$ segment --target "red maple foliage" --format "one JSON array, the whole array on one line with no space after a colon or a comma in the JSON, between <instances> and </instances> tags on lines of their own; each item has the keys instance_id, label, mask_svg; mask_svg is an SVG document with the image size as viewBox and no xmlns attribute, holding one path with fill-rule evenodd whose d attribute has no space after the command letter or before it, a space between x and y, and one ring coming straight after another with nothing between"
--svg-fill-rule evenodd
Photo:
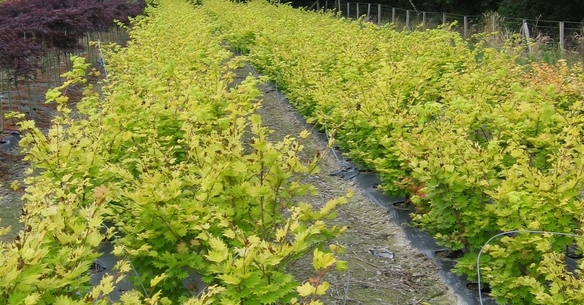
<instances>
[{"instance_id":1,"label":"red maple foliage","mask_svg":"<svg viewBox=\"0 0 584 305\"><path fill-rule=\"evenodd\" d=\"M124 23L128 23L130 17L134 17L141 13L145 6L145 0L132 1L128 0L13 0L0 4L0 69L9 69L14 77L23 76L29 76L36 71L35 67L48 48L55 48L63 52L69 52L83 47L79 44L80 38L91 32L105 31L113 26L116 19Z\"/></svg>"}]
</instances>

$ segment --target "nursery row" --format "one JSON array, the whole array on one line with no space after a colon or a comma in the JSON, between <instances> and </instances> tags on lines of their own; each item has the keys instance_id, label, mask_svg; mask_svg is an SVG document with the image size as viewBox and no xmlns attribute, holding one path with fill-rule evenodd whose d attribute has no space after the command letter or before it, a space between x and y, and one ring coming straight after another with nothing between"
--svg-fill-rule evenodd
<instances>
[{"instance_id":1,"label":"nursery row","mask_svg":"<svg viewBox=\"0 0 584 305\"><path fill-rule=\"evenodd\" d=\"M389 193L409 196L413 205L413 224L431 233L441 245L464 252L464 256L457 262L456 271L477 278L477 255L489 238L503 231L524 230L569 233L581 236L584 204L580 194L584 186L584 157L583 74L581 66L568 66L563 61L553 65L533 63L518 65L522 49L511 40L504 50L494 50L480 43L470 46L456 33L446 28L426 31L398 32L391 25L380 27L363 21L350 21L331 14L298 10L285 5L273 5L263 1L237 3L219 0L208 0L202 5L215 20L214 25L232 48L246 55L251 63L283 89L297 110L329 135L348 157L380 175L383 180L382 188ZM568 270L564 262L565 250L576 243L582 248L582 240L548 234L521 234L505 234L485 248L480 261L481 281L490 285L493 297L502 304L583 304L584 297L580 292L584 285L580 266L575 270Z\"/></svg>"},{"instance_id":2,"label":"nursery row","mask_svg":"<svg viewBox=\"0 0 584 305\"><path fill-rule=\"evenodd\" d=\"M3 304L109 304L114 301L124 304L169 304L173 301L194 304L319 304L318 297L326 292L328 285L323 279L324 274L336 267L343 270L344 263L336 260L334 254L344 251L339 247L323 248L323 243L343 232L343 228L327 226L324 221L346 197L334 199L318 210L297 198L308 198L315 188L300 181L317 170L316 161L306 163L299 159L302 138L288 137L274 144L266 139L270 131L261 126L261 119L255 112L259 104L258 80L250 76L238 85L233 83L233 71L242 65L242 59L225 50L206 13L182 0L162 0L146 10L147 14L133 21L130 41L125 48L112 44L103 49L108 75L98 87L85 81L88 66L82 58L75 58L65 84L46 93L47 101L57 103L60 112L46 136L29 121L19 122L24 135L21 144L31 165L24 187L23 229L14 241L0 244L0 299ZM89 285L90 273L102 272L96 263L99 248L113 243L113 253L120 258L113 271L105 275L97 287ZM314 276L301 286L285 268L306 254L313 254ZM68 106L66 92L71 84L85 87L85 93L74 114ZM118 301L109 299L109 295L124 278L130 279L137 289L125 292ZM199 276L209 288L184 284L186 277Z\"/></svg>"}]
</instances>

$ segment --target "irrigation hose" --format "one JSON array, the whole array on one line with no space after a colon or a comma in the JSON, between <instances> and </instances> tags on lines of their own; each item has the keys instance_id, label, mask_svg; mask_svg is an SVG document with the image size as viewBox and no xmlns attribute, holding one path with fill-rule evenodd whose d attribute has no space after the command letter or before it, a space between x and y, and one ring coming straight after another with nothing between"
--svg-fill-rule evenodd
<instances>
[{"instance_id":1,"label":"irrigation hose","mask_svg":"<svg viewBox=\"0 0 584 305\"><path fill-rule=\"evenodd\" d=\"M483 305L483 301L481 289L481 285L480 262L480 258L482 254L485 247L494 239L504 235L515 233L543 234L548 234L564 236L572 237L577 238L582 238L582 236L569 233L555 232L540 231L532 230L515 230L513 231L509 231L500 233L493 236L482 246L479 252L477 259L477 280L478 285L479 301L481 305Z\"/></svg>"},{"instance_id":2,"label":"irrigation hose","mask_svg":"<svg viewBox=\"0 0 584 305\"><path fill-rule=\"evenodd\" d=\"M351 272L349 269L348 274L347 283L345 289L345 293L343 305L346 305L348 297L349 287L351 276Z\"/></svg>"}]
</instances>

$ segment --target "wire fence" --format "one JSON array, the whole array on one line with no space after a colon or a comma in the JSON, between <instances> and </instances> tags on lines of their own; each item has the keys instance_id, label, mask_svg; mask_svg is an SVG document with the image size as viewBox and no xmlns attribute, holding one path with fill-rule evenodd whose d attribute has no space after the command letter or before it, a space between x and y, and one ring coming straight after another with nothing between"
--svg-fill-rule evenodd
<instances>
[{"instance_id":1,"label":"wire fence","mask_svg":"<svg viewBox=\"0 0 584 305\"><path fill-rule=\"evenodd\" d=\"M31 74L24 76L15 74L15 69L0 68L0 134L7 129L17 128L14 126L6 126L6 122L3 114L14 111L23 111L32 118L36 117L39 102L44 100L44 93L48 89L63 85L64 79L61 75L71 69L70 56L75 55L81 57L85 57L87 61L93 65L99 65L100 54L99 47L91 42L99 41L102 43L116 43L122 45L126 43L129 38L129 34L125 28L115 26L106 32L98 32L90 33L85 36L78 39L79 48L75 50L63 50L43 44L44 52L44 57L29 59L32 61L38 61L34 70Z\"/></svg>"},{"instance_id":2,"label":"wire fence","mask_svg":"<svg viewBox=\"0 0 584 305\"><path fill-rule=\"evenodd\" d=\"M561 51L566 51L578 54L584 53L584 22L557 21L537 19L504 17L494 13L490 13L482 15L463 15L440 12L427 12L393 7L381 4L350 2L339 0L317 0L309 9L323 10L328 11L333 10L337 11L344 17L354 19L363 18L363 20L381 25L393 23L398 30L422 30L436 28L442 25L456 23L455 29L466 39L470 38L475 34L497 32L503 42L514 34L520 34L537 44Z\"/></svg>"}]
</instances>

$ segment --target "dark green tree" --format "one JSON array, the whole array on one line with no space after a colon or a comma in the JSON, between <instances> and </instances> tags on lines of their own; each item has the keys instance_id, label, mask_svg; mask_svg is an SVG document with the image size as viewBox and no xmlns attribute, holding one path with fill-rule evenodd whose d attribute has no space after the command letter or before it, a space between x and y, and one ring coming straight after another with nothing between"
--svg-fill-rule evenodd
<instances>
[{"instance_id":1,"label":"dark green tree","mask_svg":"<svg viewBox=\"0 0 584 305\"><path fill-rule=\"evenodd\" d=\"M581 22L584 18L584 1L580 0L567 0L560 3L547 0L502 0L498 9L499 13L503 16L509 16L523 18L538 18L546 20L570 21Z\"/></svg>"},{"instance_id":2,"label":"dark green tree","mask_svg":"<svg viewBox=\"0 0 584 305\"><path fill-rule=\"evenodd\" d=\"M584 19L584 0L565 0L560 3L548 0L350 0L350 2L371 3L378 3L387 6L414 10L414 8L420 11L443 12L467 15L480 15L486 12L493 11L498 11L500 15L508 17L551 20L568 21L574 21L579 22ZM292 0L292 5L300 7L309 7L317 0ZM319 0L323 6L325 0ZM346 0L341 1L346 4Z\"/></svg>"}]
</instances>

